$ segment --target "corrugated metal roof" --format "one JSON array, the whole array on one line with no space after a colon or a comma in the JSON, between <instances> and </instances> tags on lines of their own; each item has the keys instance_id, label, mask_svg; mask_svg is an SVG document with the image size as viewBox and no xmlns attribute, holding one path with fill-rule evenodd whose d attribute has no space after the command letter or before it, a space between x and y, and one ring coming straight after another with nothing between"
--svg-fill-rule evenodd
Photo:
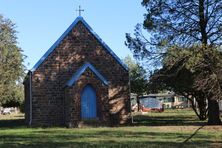
<instances>
[{"instance_id":1,"label":"corrugated metal roof","mask_svg":"<svg viewBox=\"0 0 222 148\"><path fill-rule=\"evenodd\" d=\"M140 98L153 97L172 97L176 95L175 93L161 93L157 94L149 94L142 97Z\"/></svg>"},{"instance_id":2,"label":"corrugated metal roof","mask_svg":"<svg viewBox=\"0 0 222 148\"><path fill-rule=\"evenodd\" d=\"M68 34L76 25L78 22L82 22L84 25L95 37L104 47L113 57L124 69L128 71L128 68L120 59L109 47L93 30L83 18L83 17L80 16L75 19L75 20L68 28L60 37L48 50L40 59L34 66L31 70L33 73L44 61L54 50L60 43Z\"/></svg>"}]
</instances>

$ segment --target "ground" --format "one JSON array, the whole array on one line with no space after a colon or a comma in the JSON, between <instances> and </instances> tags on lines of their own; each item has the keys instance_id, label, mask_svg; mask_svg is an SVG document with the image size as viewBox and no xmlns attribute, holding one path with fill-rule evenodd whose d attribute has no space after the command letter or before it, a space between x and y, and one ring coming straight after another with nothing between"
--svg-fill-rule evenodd
<instances>
[{"instance_id":1,"label":"ground","mask_svg":"<svg viewBox=\"0 0 222 148\"><path fill-rule=\"evenodd\" d=\"M15 115L0 115L0 147L54 147L118 147L187 147L222 147L222 126L205 126L205 122L198 121L192 110L167 110L163 113L153 113L144 115L138 114L134 114L134 124L123 127L102 127L92 128L70 129L58 127L27 128L24 124L23 114Z\"/></svg>"}]
</instances>

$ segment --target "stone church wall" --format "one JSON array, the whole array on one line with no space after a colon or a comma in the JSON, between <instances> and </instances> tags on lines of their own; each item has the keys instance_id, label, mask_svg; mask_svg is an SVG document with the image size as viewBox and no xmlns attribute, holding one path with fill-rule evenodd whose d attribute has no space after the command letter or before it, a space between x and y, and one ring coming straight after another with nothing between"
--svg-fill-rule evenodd
<instances>
[{"instance_id":1,"label":"stone church wall","mask_svg":"<svg viewBox=\"0 0 222 148\"><path fill-rule=\"evenodd\" d=\"M47 58L34 72L32 78L32 93L33 95L32 99L33 111L33 124L64 125L67 120L67 104L65 98L65 93L69 94L72 104L72 100L78 98L81 92L81 88L86 84L85 79L78 81L78 85L77 85L72 89L65 90L67 82L72 76L85 62L89 62L98 69L101 74L109 81L109 85L106 91L108 91L108 103L109 108L105 107L110 115L110 123L115 124L122 124L126 122L129 112L130 107L129 88L128 83L129 79L128 75L128 71L124 69L98 41L80 21L74 28ZM94 85L98 91L101 91L100 85ZM72 117L77 117L77 115L73 115L70 119L70 121L77 120ZM105 98L107 97L102 93L98 93L100 94ZM94 81L89 83L100 83L96 81ZM74 92L73 96L69 93Z\"/></svg>"}]
</instances>

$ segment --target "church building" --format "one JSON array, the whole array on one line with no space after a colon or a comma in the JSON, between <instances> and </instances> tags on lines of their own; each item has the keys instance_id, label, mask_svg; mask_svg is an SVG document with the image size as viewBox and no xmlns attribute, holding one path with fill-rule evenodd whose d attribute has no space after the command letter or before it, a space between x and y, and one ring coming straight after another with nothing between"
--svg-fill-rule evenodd
<instances>
[{"instance_id":1,"label":"church building","mask_svg":"<svg viewBox=\"0 0 222 148\"><path fill-rule=\"evenodd\" d=\"M30 125L58 125L70 127L78 127L87 124L93 124L109 126L115 125L124 124L129 120L130 107L129 76L128 68L106 44L102 40L92 29L84 19L80 16L79 16L34 66L28 73L24 81L25 95L25 115L26 123Z\"/></svg>"}]
</instances>

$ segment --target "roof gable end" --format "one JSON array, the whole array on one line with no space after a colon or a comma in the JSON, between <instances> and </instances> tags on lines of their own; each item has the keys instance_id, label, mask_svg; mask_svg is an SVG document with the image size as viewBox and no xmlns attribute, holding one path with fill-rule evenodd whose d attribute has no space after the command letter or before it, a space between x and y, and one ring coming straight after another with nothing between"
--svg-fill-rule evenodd
<instances>
[{"instance_id":1,"label":"roof gable end","mask_svg":"<svg viewBox=\"0 0 222 148\"><path fill-rule=\"evenodd\" d=\"M121 60L109 47L93 30L89 25L83 18L83 17L80 16L76 18L76 19L68 28L60 37L48 50L40 59L34 66L31 70L31 72L34 72L46 59L56 48L60 43L76 25L80 20L84 25L94 36L101 44L111 55L124 69L128 71L128 68Z\"/></svg>"}]
</instances>

